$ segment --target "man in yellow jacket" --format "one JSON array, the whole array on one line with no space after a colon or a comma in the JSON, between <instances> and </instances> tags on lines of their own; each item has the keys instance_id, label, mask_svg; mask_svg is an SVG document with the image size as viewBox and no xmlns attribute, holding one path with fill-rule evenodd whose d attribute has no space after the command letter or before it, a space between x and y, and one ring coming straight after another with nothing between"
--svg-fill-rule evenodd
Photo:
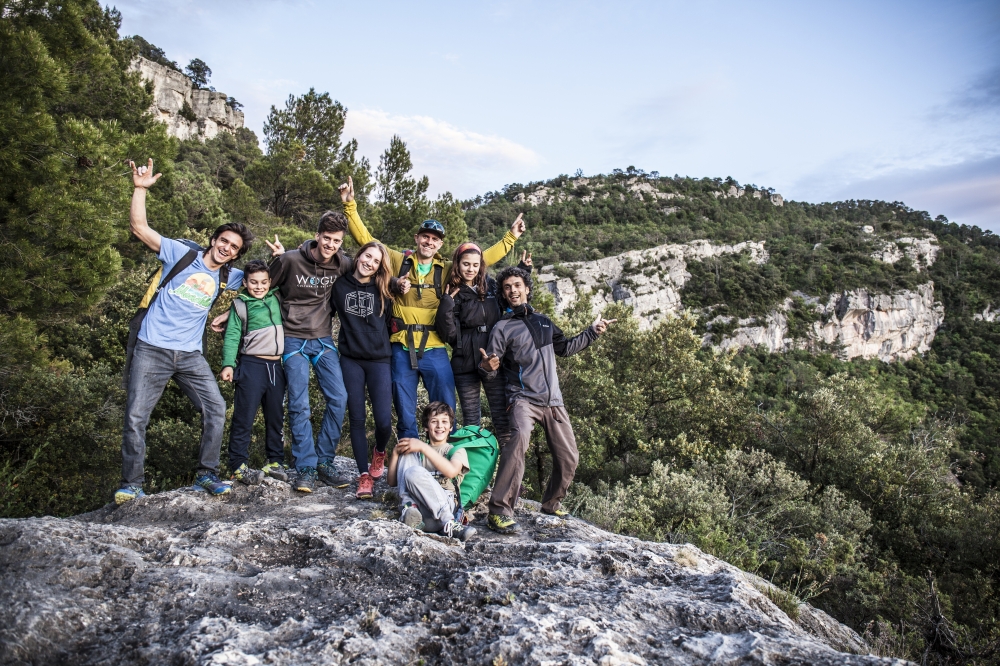
<instances>
[{"instance_id":1,"label":"man in yellow jacket","mask_svg":"<svg viewBox=\"0 0 1000 666\"><path fill-rule=\"evenodd\" d=\"M444 226L436 220L424 220L414 238L417 249L403 253L389 249L392 275L401 278L399 284L402 295L395 297L391 322L391 339L392 345L391 372L398 439L419 437L416 416L418 380L422 379L431 402L440 401L455 409L455 386L446 346L434 330L435 319L443 286L447 281L452 262L442 258L439 253L445 234ZM351 178L339 188L351 235L360 246L375 240L358 215ZM510 229L499 242L482 253L487 266L498 262L509 253L526 228L520 214Z\"/></svg>"}]
</instances>

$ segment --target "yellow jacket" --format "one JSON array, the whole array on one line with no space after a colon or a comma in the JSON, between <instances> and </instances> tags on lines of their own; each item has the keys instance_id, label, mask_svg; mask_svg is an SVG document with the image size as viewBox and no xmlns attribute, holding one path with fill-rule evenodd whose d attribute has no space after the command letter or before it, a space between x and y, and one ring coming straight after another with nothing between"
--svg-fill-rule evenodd
<instances>
[{"instance_id":1,"label":"yellow jacket","mask_svg":"<svg viewBox=\"0 0 1000 666\"><path fill-rule=\"evenodd\" d=\"M417 259L414 254L413 266L409 274L411 289L404 295L394 297L393 315L407 324L434 325L439 299L433 287L433 267L425 278L419 275L417 268ZM344 212L349 222L349 230L356 243L363 245L377 239L373 238L357 213L356 202L351 201L344 204ZM515 245L517 238L508 230L500 241L484 251L483 257L487 267L502 260ZM405 254L387 247L389 253L392 275L397 277L402 265ZM437 253L432 260L432 265L442 265L442 288L446 288L447 279L453 262L445 260ZM435 332L430 332L425 348L444 347L444 343ZM401 331L391 335L391 341L406 344L406 331ZM425 285L419 290L416 285ZM414 336L419 339L419 333Z\"/></svg>"}]
</instances>

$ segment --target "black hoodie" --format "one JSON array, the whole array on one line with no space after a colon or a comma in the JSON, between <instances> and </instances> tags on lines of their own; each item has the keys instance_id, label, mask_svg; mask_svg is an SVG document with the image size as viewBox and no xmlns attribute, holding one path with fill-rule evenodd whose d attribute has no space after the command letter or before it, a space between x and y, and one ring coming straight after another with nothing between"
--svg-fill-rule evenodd
<instances>
[{"instance_id":1,"label":"black hoodie","mask_svg":"<svg viewBox=\"0 0 1000 666\"><path fill-rule=\"evenodd\" d=\"M332 335L332 311L330 305L331 288L338 278L353 271L353 261L340 249L328 263L318 263L313 257L312 250L316 244L316 240L308 240L295 250L289 251L275 258L269 266L269 272L273 288L279 288L283 327L286 337L305 339L315 339Z\"/></svg>"},{"instance_id":2,"label":"black hoodie","mask_svg":"<svg viewBox=\"0 0 1000 666\"><path fill-rule=\"evenodd\" d=\"M442 294L435 321L435 326L439 336L453 348L451 363L453 374L478 372L478 364L481 359L479 349L487 346L490 332L501 316L501 312L496 283L492 278L487 277L487 292L484 299L480 301L477 290L463 283L458 294L453 298L446 293Z\"/></svg>"},{"instance_id":3,"label":"black hoodie","mask_svg":"<svg viewBox=\"0 0 1000 666\"><path fill-rule=\"evenodd\" d=\"M335 282L331 291L330 303L333 310L340 316L340 330L338 338L339 351L342 356L353 359L386 362L390 362L391 350L388 322L392 312L392 304L389 300L383 303L378 286L374 280L364 283L359 282L352 273L343 276Z\"/></svg>"}]
</instances>

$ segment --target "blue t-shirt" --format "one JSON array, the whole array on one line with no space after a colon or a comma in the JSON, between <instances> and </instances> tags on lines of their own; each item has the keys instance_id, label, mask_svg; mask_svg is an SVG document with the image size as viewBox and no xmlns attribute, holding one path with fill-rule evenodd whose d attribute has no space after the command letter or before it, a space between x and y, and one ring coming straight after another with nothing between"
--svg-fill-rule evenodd
<instances>
[{"instance_id":1,"label":"blue t-shirt","mask_svg":"<svg viewBox=\"0 0 1000 666\"><path fill-rule=\"evenodd\" d=\"M167 284L149 309L141 327L138 337L146 343L157 347L178 351L197 352L202 350L202 340L208 313L218 291L220 271L207 269L200 252L198 257ZM158 257L163 264L163 275L167 274L171 269L191 248L182 242L161 237L161 248ZM231 269L226 289L238 289L243 279L243 270Z\"/></svg>"}]
</instances>

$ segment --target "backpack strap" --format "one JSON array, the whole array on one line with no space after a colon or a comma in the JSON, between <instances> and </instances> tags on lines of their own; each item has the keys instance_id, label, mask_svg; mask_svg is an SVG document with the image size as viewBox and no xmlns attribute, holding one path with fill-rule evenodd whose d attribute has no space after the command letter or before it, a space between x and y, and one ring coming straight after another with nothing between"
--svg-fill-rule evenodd
<instances>
[{"instance_id":1,"label":"backpack strap","mask_svg":"<svg viewBox=\"0 0 1000 666\"><path fill-rule=\"evenodd\" d=\"M166 285L194 262L198 255L197 250L191 249L183 256L174 265L167 274L160 282L158 286L151 296L146 306L148 309L156 299L161 291Z\"/></svg>"},{"instance_id":2,"label":"backpack strap","mask_svg":"<svg viewBox=\"0 0 1000 666\"><path fill-rule=\"evenodd\" d=\"M434 265L434 273L433 282L435 291L438 299L440 300L442 296L442 273L443 267L439 264Z\"/></svg>"},{"instance_id":3,"label":"backpack strap","mask_svg":"<svg viewBox=\"0 0 1000 666\"><path fill-rule=\"evenodd\" d=\"M404 258L401 264L401 267L397 277L402 278L407 276L413 268L413 257L412 259L413 251L411 250L404 251Z\"/></svg>"},{"instance_id":4,"label":"backpack strap","mask_svg":"<svg viewBox=\"0 0 1000 666\"><path fill-rule=\"evenodd\" d=\"M241 322L241 335L238 355L242 355L245 343L245 339L247 334L248 324L248 311L246 302L239 298L233 299L232 308Z\"/></svg>"}]
</instances>

